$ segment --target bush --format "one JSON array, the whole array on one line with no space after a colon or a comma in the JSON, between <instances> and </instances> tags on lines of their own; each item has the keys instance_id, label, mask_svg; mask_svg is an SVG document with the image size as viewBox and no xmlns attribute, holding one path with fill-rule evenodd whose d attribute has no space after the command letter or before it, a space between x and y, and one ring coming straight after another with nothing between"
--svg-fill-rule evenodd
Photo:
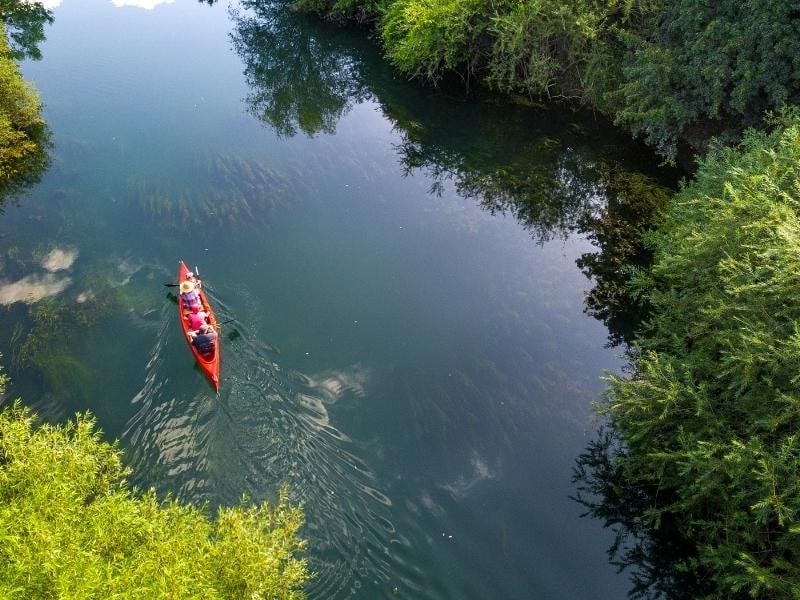
<instances>
[{"instance_id":1,"label":"bush","mask_svg":"<svg viewBox=\"0 0 800 600\"><path fill-rule=\"evenodd\" d=\"M800 281L800 117L791 114L772 135L749 132L739 149L717 149L701 162L696 178L673 199L662 218L659 231L648 236L655 257L652 268L637 279L636 287L648 296L654 316L631 352L632 376L612 378L603 410L625 445L617 459L625 480L647 492L652 502L643 519L656 533L669 522L673 535L692 541L699 550L696 558L687 559L679 568L691 572L711 571L720 598L743 596L781 598L800 596L800 528L800 483L796 475L800 466Z\"/></svg>"},{"instance_id":2,"label":"bush","mask_svg":"<svg viewBox=\"0 0 800 600\"><path fill-rule=\"evenodd\" d=\"M623 78L608 99L618 122L660 149L669 156L674 156L678 139L684 139L700 149L711 135L721 135L730 140L737 140L747 126L761 126L766 112L797 101L800 87L800 11L793 0L718 1L678 0L667 4L653 15L647 27L627 30L623 37L629 49L623 68Z\"/></svg>"},{"instance_id":3,"label":"bush","mask_svg":"<svg viewBox=\"0 0 800 600\"><path fill-rule=\"evenodd\" d=\"M389 60L404 73L436 80L448 71L457 71L464 65L467 76L474 72L475 64L481 59L481 38L488 25L485 4L478 0L396 0L389 5L381 25L381 36Z\"/></svg>"},{"instance_id":4,"label":"bush","mask_svg":"<svg viewBox=\"0 0 800 600\"><path fill-rule=\"evenodd\" d=\"M214 522L202 510L171 499L159 501L152 490L143 494L129 489L119 447L102 442L93 417L81 414L64 426L38 425L32 413L17 402L0 413L0 565L0 597L41 598L61 597L126 598L303 598L302 585L309 577L305 561L297 557L305 546L297 534L303 520L300 509L290 506L283 490L276 505L242 506L220 509Z\"/></svg>"},{"instance_id":5,"label":"bush","mask_svg":"<svg viewBox=\"0 0 800 600\"><path fill-rule=\"evenodd\" d=\"M47 160L44 150L47 140L46 126L41 116L41 105L35 89L23 80L8 48L4 33L0 23L0 198L13 193L19 188L36 181L46 166Z\"/></svg>"}]
</instances>

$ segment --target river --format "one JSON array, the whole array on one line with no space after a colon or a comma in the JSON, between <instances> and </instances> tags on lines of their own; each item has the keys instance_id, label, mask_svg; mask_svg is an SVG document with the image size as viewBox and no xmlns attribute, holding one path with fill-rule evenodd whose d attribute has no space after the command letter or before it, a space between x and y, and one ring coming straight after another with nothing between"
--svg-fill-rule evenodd
<instances>
[{"instance_id":1,"label":"river","mask_svg":"<svg viewBox=\"0 0 800 600\"><path fill-rule=\"evenodd\" d=\"M39 182L0 214L1 359L12 378L11 396L20 395L47 420L63 420L78 411L92 410L108 439L118 439L133 470L133 484L194 502L235 503L245 492L252 500L272 500L283 483L306 509L311 599L624 598L629 586L605 555L613 537L571 500L574 461L596 432L590 404L603 392L602 373L622 365L604 324L584 313L584 296L592 285L574 262L593 247L575 228L580 214L604 202L596 166L612 159L631 169L653 168L654 161L601 121L517 102L482 101L405 81L392 72L365 34L301 18L275 6L257 9L185 0L52 0L54 20L41 47L43 60L22 64L24 75L39 88L51 134L50 165ZM236 319L222 331L222 384L218 397L194 365L177 325L173 284L179 259L197 267L221 320Z\"/></svg>"}]
</instances>

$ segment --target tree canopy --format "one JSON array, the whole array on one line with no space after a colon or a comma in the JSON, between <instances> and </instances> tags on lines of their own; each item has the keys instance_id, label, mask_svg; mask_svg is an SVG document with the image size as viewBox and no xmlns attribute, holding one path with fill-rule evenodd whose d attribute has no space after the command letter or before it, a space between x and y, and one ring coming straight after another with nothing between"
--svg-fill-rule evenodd
<instances>
[{"instance_id":1,"label":"tree canopy","mask_svg":"<svg viewBox=\"0 0 800 600\"><path fill-rule=\"evenodd\" d=\"M4 598L194 598L303 599L302 586L309 576L305 560L299 557L306 544L297 536L303 520L301 510L289 504L285 489L274 504L246 505L218 509L212 520L205 509L180 503L173 498L158 501L154 491L140 492L127 486L127 472L119 446L102 441L94 419L86 413L63 425L42 424L18 401L0 413L0 565L0 595Z\"/></svg>"},{"instance_id":2,"label":"tree canopy","mask_svg":"<svg viewBox=\"0 0 800 600\"><path fill-rule=\"evenodd\" d=\"M711 136L723 136L734 142L748 126L763 127L766 112L797 102L800 87L800 12L791 0L759 0L755 2L690 0L541 0L480 2L473 0L299 0L292 5L298 9L319 12L333 18L375 22L388 59L403 73L436 81L449 73L459 73L465 82L480 81L502 91L552 99L561 98L599 110L661 150L668 159L675 156L681 140L702 151Z\"/></svg>"},{"instance_id":3,"label":"tree canopy","mask_svg":"<svg viewBox=\"0 0 800 600\"><path fill-rule=\"evenodd\" d=\"M622 443L614 462L624 480L648 499L641 520L651 531L690 540L697 553L680 559L678 568L699 578L710 577L716 586L715 597L787 598L800 596L800 541L797 523L800 516L800 435L800 386L800 210L800 117L791 113L770 135L750 131L739 148L718 148L702 161L695 179L675 196L661 217L658 230L648 235L655 262L635 280L636 289L647 296L654 314L630 354L632 372L628 377L612 376L603 410Z\"/></svg>"}]
</instances>

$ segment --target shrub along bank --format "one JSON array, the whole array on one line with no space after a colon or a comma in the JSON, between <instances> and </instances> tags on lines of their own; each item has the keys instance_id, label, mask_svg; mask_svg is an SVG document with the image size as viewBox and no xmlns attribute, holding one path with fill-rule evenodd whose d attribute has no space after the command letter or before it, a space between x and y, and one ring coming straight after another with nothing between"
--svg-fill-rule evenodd
<instances>
[{"instance_id":1,"label":"shrub along bank","mask_svg":"<svg viewBox=\"0 0 800 600\"><path fill-rule=\"evenodd\" d=\"M5 32L0 23L0 196L5 196L39 177L47 160L44 154L47 143L47 128L41 114L41 104L38 96L32 85L23 80L7 42Z\"/></svg>"},{"instance_id":2,"label":"shrub along bank","mask_svg":"<svg viewBox=\"0 0 800 600\"><path fill-rule=\"evenodd\" d=\"M114 598L303 599L302 586L309 576L305 560L298 557L306 545L298 536L303 512L290 505L282 492L277 503L219 509L213 521L203 510L173 500L159 501L152 490L143 494L129 488L119 448L102 441L93 419L85 414L62 426L36 424L33 415L17 402L0 414L0 598ZM0 396L5 382L0 376Z\"/></svg>"},{"instance_id":3,"label":"shrub along bank","mask_svg":"<svg viewBox=\"0 0 800 600\"><path fill-rule=\"evenodd\" d=\"M796 476L800 469L800 117L786 117L772 134L749 132L738 149L715 149L701 162L694 180L674 197L648 241L655 255L652 267L635 280L636 289L647 296L654 313L630 354L632 369L629 377L612 376L603 409L624 445L615 460L624 480L649 498L644 520L649 528L663 536L665 528L696 546L698 553L677 567L713 579L719 598L740 597L781 598L800 597L800 479Z\"/></svg>"},{"instance_id":4,"label":"shrub along bank","mask_svg":"<svg viewBox=\"0 0 800 600\"><path fill-rule=\"evenodd\" d=\"M523 0L295 0L294 8L323 14L333 19L374 22L389 60L403 73L436 81L449 73L459 73L466 82L480 81L502 91L552 99L567 99L603 112L636 135L640 135L670 159L675 156L679 139L701 149L712 134L734 141L746 127L763 125L765 111L796 102L800 91L800 13L794 0L757 0L749 3L736 0Z\"/></svg>"},{"instance_id":5,"label":"shrub along bank","mask_svg":"<svg viewBox=\"0 0 800 600\"><path fill-rule=\"evenodd\" d=\"M8 44L2 22L0 22L0 201L38 180L47 164L46 148L47 144L47 127L41 115L41 104L38 96L32 85L23 80Z\"/></svg>"}]
</instances>

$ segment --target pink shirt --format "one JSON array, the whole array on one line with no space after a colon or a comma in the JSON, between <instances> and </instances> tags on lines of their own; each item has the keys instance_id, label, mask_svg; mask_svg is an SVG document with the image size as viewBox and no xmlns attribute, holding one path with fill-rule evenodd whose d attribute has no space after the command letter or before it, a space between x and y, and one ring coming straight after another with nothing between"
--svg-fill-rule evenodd
<instances>
[{"instance_id":1,"label":"pink shirt","mask_svg":"<svg viewBox=\"0 0 800 600\"><path fill-rule=\"evenodd\" d=\"M207 313L202 311L196 313L189 313L188 317L190 326L191 329L195 330L199 329L201 325L205 324L206 322Z\"/></svg>"}]
</instances>

